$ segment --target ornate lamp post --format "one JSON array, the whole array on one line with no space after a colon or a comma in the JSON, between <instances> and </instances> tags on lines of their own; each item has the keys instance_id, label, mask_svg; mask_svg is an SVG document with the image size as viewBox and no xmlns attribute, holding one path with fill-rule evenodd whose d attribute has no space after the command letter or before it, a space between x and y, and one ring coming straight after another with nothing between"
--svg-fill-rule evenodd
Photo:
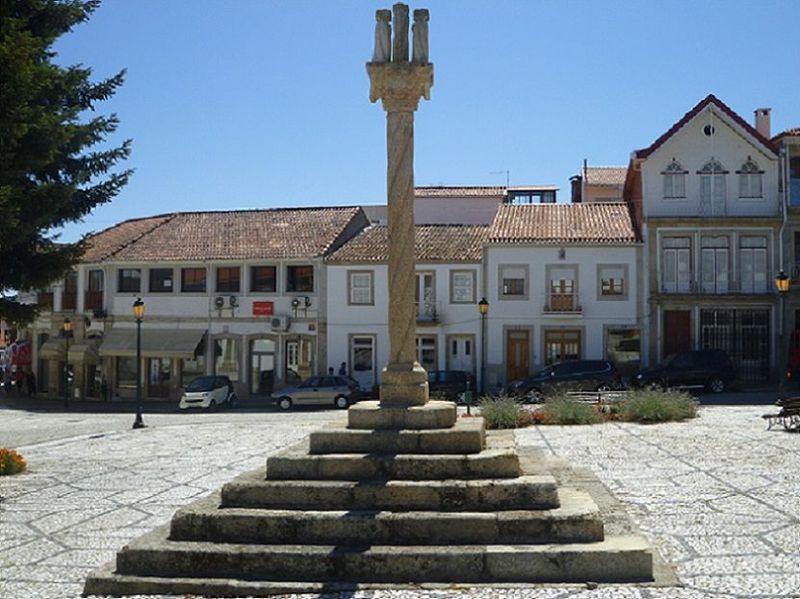
<instances>
[{"instance_id":1,"label":"ornate lamp post","mask_svg":"<svg viewBox=\"0 0 800 599\"><path fill-rule=\"evenodd\" d=\"M136 401L137 409L135 419L132 429L144 428L146 426L143 422L142 415L142 387L141 364L141 325L145 310L145 305L141 298L137 298L132 307L133 314L136 321L137 328L136 341Z\"/></svg>"},{"instance_id":2,"label":"ornate lamp post","mask_svg":"<svg viewBox=\"0 0 800 599\"><path fill-rule=\"evenodd\" d=\"M486 325L486 320L489 310L489 304L485 297L478 303L478 307L481 319L481 393L485 394L486 390L485 375L486 351L486 333L485 329Z\"/></svg>"},{"instance_id":3,"label":"ornate lamp post","mask_svg":"<svg viewBox=\"0 0 800 599\"><path fill-rule=\"evenodd\" d=\"M779 379L778 396L778 401L781 402L785 399L786 389L786 378L788 366L788 361L789 347L791 336L786 331L787 317L785 307L786 302L785 299L790 287L790 279L782 269L775 278L775 283L780 299L781 323L780 333L781 337L781 350Z\"/></svg>"},{"instance_id":4,"label":"ornate lamp post","mask_svg":"<svg viewBox=\"0 0 800 599\"><path fill-rule=\"evenodd\" d=\"M66 318L63 323L62 327L65 340L65 353L64 376L64 408L69 410L69 344L73 329L73 324L69 318Z\"/></svg>"}]
</instances>

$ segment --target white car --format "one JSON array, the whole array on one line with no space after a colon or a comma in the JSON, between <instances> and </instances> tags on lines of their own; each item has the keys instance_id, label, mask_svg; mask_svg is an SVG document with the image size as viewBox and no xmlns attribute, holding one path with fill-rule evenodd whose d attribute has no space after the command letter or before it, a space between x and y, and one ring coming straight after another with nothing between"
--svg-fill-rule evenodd
<instances>
[{"instance_id":1,"label":"white car","mask_svg":"<svg viewBox=\"0 0 800 599\"><path fill-rule=\"evenodd\" d=\"M233 406L237 400L232 383L227 376L208 375L195 378L187 386L179 403L179 409L201 408L214 409L222 405Z\"/></svg>"}]
</instances>

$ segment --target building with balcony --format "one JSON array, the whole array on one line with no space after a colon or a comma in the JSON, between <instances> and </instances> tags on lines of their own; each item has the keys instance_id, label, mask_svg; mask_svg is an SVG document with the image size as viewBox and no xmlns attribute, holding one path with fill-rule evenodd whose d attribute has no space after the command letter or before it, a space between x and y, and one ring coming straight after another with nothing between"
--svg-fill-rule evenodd
<instances>
[{"instance_id":1,"label":"building with balcony","mask_svg":"<svg viewBox=\"0 0 800 599\"><path fill-rule=\"evenodd\" d=\"M639 364L640 312L638 266L641 247L626 203L598 203L503 205L499 209L484 248L485 296L490 306L487 329L487 386L492 388L529 375L546 365L561 360L589 358L610 358L624 371L635 369Z\"/></svg>"},{"instance_id":2,"label":"building with balcony","mask_svg":"<svg viewBox=\"0 0 800 599\"><path fill-rule=\"evenodd\" d=\"M477 375L480 362L480 316L477 304L481 297L483 274L481 263L481 249L488 231L486 225L417 225L415 230L416 260L415 293L417 333L416 337L417 361L429 370L464 370ZM380 370L389 362L388 315L388 231L386 226L373 225L363 231L325 259L327 270L327 354L332 364L346 363L349 373L366 389L380 383Z\"/></svg>"},{"instance_id":3,"label":"building with balcony","mask_svg":"<svg viewBox=\"0 0 800 599\"><path fill-rule=\"evenodd\" d=\"M633 153L627 173L624 194L645 242L643 276L647 286L644 332L650 364L672 353L693 348L721 348L731 355L742 379L751 380L767 379L775 363L776 343L771 331L777 330L776 299L773 280L781 265L779 246L783 211L778 186L779 156L762 122L753 127L712 94L707 96L649 146Z\"/></svg>"},{"instance_id":4,"label":"building with balcony","mask_svg":"<svg viewBox=\"0 0 800 599\"><path fill-rule=\"evenodd\" d=\"M144 301L146 311L142 326L141 349L145 396L176 399L189 380L204 373L230 376L240 397L267 395L276 387L321 372L327 367L327 324L324 315L327 286L323 259L369 223L359 207L183 213L176 213L126 221L92 236L79 267L60 284L37 295L45 308L32 327L33 357L42 390L54 396L63 394L65 361L71 365L77 397L99 397L106 388L111 396L134 397L136 385L136 329L131 307L138 297ZM72 334L65 334L63 324L68 319L72 325Z\"/></svg>"}]
</instances>

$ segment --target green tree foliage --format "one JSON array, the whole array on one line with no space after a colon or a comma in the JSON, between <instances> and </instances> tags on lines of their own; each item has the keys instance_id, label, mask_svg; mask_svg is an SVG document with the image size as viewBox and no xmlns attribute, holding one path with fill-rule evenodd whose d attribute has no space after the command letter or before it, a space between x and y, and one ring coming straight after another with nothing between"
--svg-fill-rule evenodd
<instances>
[{"instance_id":1,"label":"green tree foliage","mask_svg":"<svg viewBox=\"0 0 800 599\"><path fill-rule=\"evenodd\" d=\"M68 223L81 220L97 206L109 202L128 181L131 171L112 172L115 166L130 154L130 139L115 148L104 141L118 126L117 115L102 116L93 113L98 103L111 97L123 81L124 71L100 82L90 82L91 69L80 65L63 67L53 63L56 53L51 49L57 38L88 19L100 0L0 0L0 317L15 322L29 321L34 315L34 307L17 304L10 295L11 290L28 290L44 287L63 276L80 259L86 239L70 244L58 243L54 230Z\"/></svg>"}]
</instances>

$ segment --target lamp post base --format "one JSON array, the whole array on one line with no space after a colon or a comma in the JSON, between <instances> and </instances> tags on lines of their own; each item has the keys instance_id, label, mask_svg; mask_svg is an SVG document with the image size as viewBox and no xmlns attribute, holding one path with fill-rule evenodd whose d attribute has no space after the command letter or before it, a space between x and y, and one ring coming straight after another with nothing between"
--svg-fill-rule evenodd
<instances>
[{"instance_id":1,"label":"lamp post base","mask_svg":"<svg viewBox=\"0 0 800 599\"><path fill-rule=\"evenodd\" d=\"M146 426L143 421L142 416L139 412L138 414L137 412L135 420L132 426L132 429L137 429L146 428Z\"/></svg>"}]
</instances>

